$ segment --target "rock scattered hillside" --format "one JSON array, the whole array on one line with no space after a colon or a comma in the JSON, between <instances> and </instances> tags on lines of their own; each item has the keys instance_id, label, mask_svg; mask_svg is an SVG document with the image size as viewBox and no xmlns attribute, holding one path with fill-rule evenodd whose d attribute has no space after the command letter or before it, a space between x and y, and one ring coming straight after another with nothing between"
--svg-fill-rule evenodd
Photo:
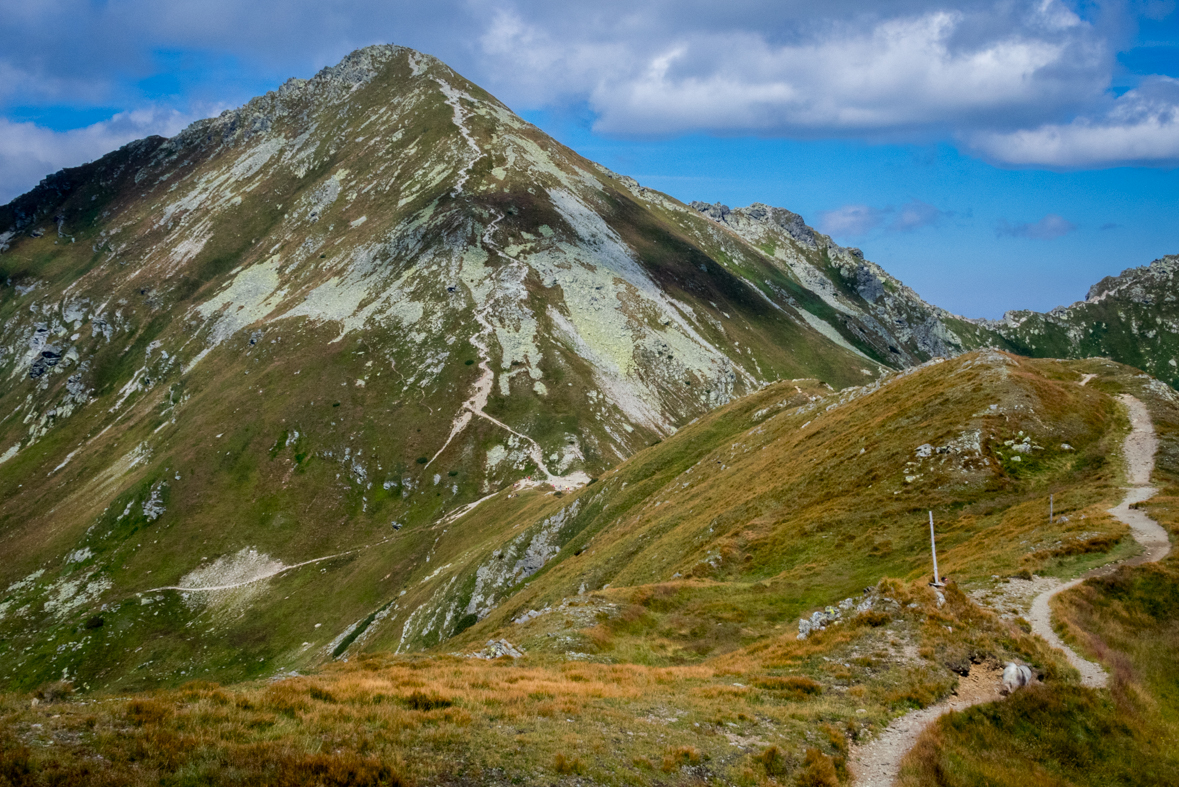
<instances>
[{"instance_id":1,"label":"rock scattered hillside","mask_svg":"<svg viewBox=\"0 0 1179 787\"><path fill-rule=\"evenodd\" d=\"M741 570L786 571L795 526L770 516L755 499L814 500L814 529L839 495L810 472L847 452L785 456L808 426L933 359L982 346L1020 347L1029 328L967 322L929 305L855 250L842 248L784 209L684 204L592 163L551 139L436 59L400 47L376 46L167 139L143 139L88 165L58 173L0 210L0 547L0 683L21 687L64 676L86 685L126 688L207 676L226 681L304 668L373 648L420 651L457 634L508 625L504 615L538 613L586 590L694 576L705 584ZM745 432L725 419L751 408L763 419L787 409L769 465L751 465L712 488L750 498L700 521L683 478L673 490L659 474L699 454L726 472L752 444L748 435L724 451L717 441ZM996 457L969 424L943 436L936 458L896 444L881 468L899 496L937 463L960 460L970 483L1001 483ZM678 511L655 530L683 528L683 540L612 531L612 558L588 573L570 573L569 552L629 511ZM829 586L782 585L796 607L881 574L862 565ZM863 442L893 422L868 419L823 438ZM871 555L893 555L902 540L887 534L855 545ZM1148 316L1117 304L1138 290L1114 287L1094 308ZM994 416L973 400L969 415L947 405L947 423ZM806 489L774 487L765 476L806 480ZM991 376L1022 375L987 355ZM867 474L847 488L880 487L885 477ZM888 419L921 420L929 415L896 407ZM908 554L887 565L912 571Z\"/></svg>"},{"instance_id":2,"label":"rock scattered hillside","mask_svg":"<svg viewBox=\"0 0 1179 787\"><path fill-rule=\"evenodd\" d=\"M925 302L913 291L872 262L865 259L860 249L842 247L805 224L801 216L784 209L756 203L748 207L731 210L725 205L693 202L691 206L762 250L822 301L809 307L823 315L827 322L871 346L879 357L908 367L933 357L946 357L989 344L991 339L987 330Z\"/></svg>"},{"instance_id":3,"label":"rock scattered hillside","mask_svg":"<svg viewBox=\"0 0 1179 787\"><path fill-rule=\"evenodd\" d=\"M143 139L84 167L62 171L0 210L0 479L8 491L0 517L0 543L9 558L0 569L0 651L51 648L1 679L22 680L62 669L49 644L87 621L97 626L125 603L162 604L154 588L185 587L183 599L122 633L131 653L160 637L176 645L166 663L242 676L263 670L279 655L307 663L332 656L354 622L390 606L417 581L439 570L434 548L465 510L513 485L570 491L717 407L781 379L812 378L838 390L938 353L939 346L878 323L799 260L823 266L816 254L848 255L825 239L777 234L770 251L686 206L577 156L435 59L401 47L377 46L166 139ZM302 576L298 594L263 592L261 579ZM129 675L138 664L120 658L103 675ZM522 562L521 577L549 553L539 546ZM212 630L191 628L213 607L220 617ZM502 533L471 533L490 544Z\"/></svg>"}]
</instances>

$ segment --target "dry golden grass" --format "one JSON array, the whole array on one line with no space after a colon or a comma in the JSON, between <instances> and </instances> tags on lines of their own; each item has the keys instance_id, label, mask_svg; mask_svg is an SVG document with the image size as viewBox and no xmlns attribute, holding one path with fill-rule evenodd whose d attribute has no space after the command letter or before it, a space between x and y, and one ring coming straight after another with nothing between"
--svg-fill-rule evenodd
<instances>
[{"instance_id":1,"label":"dry golden grass","mask_svg":"<svg viewBox=\"0 0 1179 787\"><path fill-rule=\"evenodd\" d=\"M310 783L515 782L540 785L566 779L607 784L680 784L720 779L747 787L771 783L826 785L847 781L848 744L876 733L898 715L944 698L970 664L1018 659L1032 664L1067 702L1050 695L1040 712L1071 708L1098 719L1105 710L1069 693L1077 673L1022 627L972 603L961 587L1024 571L1070 573L1124 550L1123 529L1104 512L1117 497L1117 468L1106 459L1125 429L1105 390L1075 386L1068 365L1025 361L1004 367L1011 381L1000 392L1036 413L994 416L988 408L1000 388L965 358L953 386L936 370L922 370L862 399L757 421L752 412L780 394L771 390L689 427L584 492L607 500L586 533L491 615L438 649L473 650L488 636L507 636L530 653L521 661L485 661L445 655L364 655L307 676L227 687L203 683L131 698L48 702L31 709L25 696L0 702L4 779L21 784L254 784L262 770L306 775ZM1002 439L1034 426L1040 442L1069 441L1076 451L1053 450L1034 462L993 466L990 475L936 463L911 484L902 475L918 444L950 441L976 425L988 439L983 458L1000 462ZM867 587L879 598L873 609L798 641L797 617ZM954 577L940 603L926 583L927 508L937 509L945 573ZM959 744L995 745L985 721L972 717L963 738L935 737L919 751L952 758ZM1044 502L1050 492L1068 521L1047 522ZM520 612L549 604L552 611L521 624L510 623ZM1077 624L1090 631L1096 614L1077 609ZM1145 698L1155 685L1128 681ZM1133 625L1109 629L1128 642ZM447 555L472 547L453 541Z\"/></svg>"},{"instance_id":2,"label":"dry golden grass","mask_svg":"<svg viewBox=\"0 0 1179 787\"><path fill-rule=\"evenodd\" d=\"M319 674L231 687L195 682L178 689L124 699L60 700L29 707L27 698L7 697L0 706L0 729L5 729L0 783L40 785L67 778L74 784L264 784L263 771L278 773L276 784L408 784L443 780L498 781L505 773L527 785L574 777L607 784L687 783L715 778L750 785L773 782L826 785L847 779L847 746L909 708L934 702L952 689L955 679L946 662L959 650L992 658L1037 658L1035 647L1017 628L979 610L952 587L939 610L928 587L891 580L876 591L892 600L884 620L866 614L799 642L792 631L703 663L676 667L565 661L545 656L487 661L446 656L397 657L379 654L331 666ZM929 655L911 662L891 641L906 641ZM944 623L961 632L961 641L945 630ZM1061 669L1048 658L1043 665L1048 672Z\"/></svg>"}]
</instances>

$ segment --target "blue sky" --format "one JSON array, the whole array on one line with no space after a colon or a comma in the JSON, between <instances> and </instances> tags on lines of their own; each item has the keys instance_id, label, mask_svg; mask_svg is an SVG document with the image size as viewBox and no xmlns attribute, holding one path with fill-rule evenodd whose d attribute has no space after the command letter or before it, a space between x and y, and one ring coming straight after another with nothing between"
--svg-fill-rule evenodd
<instances>
[{"instance_id":1,"label":"blue sky","mask_svg":"<svg viewBox=\"0 0 1179 787\"><path fill-rule=\"evenodd\" d=\"M306 77L357 47L376 42L402 43L438 56L581 154L684 200L702 199L738 206L758 201L790 208L843 244L858 247L931 301L967 316L995 317L1012 308L1046 309L1080 299L1098 279L1179 250L1179 19L1175 0L1072 2L1065 0L982 0L950 3L925 0L829 1L821 6L798 0L603 0L557 4L528 0L438 0L430 4L368 0L257 0L249 4L220 0L0 0L0 201L13 198L59 167L79 164L147 133L173 134L190 121L237 105L293 76Z\"/></svg>"}]
</instances>

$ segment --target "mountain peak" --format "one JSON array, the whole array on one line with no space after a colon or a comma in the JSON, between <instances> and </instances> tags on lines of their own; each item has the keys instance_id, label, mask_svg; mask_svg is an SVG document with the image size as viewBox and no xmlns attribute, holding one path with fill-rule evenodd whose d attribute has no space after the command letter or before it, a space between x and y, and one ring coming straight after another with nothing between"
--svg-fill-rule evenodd
<instances>
[{"instance_id":1,"label":"mountain peak","mask_svg":"<svg viewBox=\"0 0 1179 787\"><path fill-rule=\"evenodd\" d=\"M464 613L439 612L418 595L426 578L459 582L447 569L466 550L477 553L505 534L473 524L488 508L538 511L718 407L784 379L844 389L997 339L987 328L952 319L855 252L806 226L796 213L758 203L742 209L682 203L590 162L551 138L434 58L400 47L378 45L166 139L136 142L87 166L63 171L0 211L0 383L10 404L0 425L0 477L8 490L0 588L22 581L35 614L0 619L0 654L31 653L78 628L77 615L197 583L228 592L170 601L160 629L134 628L152 647L189 649L186 631L216 632L210 641L260 642L258 656L300 666L331 657L365 620L402 632L398 648L433 644L492 607L560 550L569 519L554 515L494 587L462 588ZM129 640L113 655L49 656L22 671L22 681L69 666L132 681ZM212 649L200 657L209 675L245 675L236 654ZM271 593L261 580L311 564L296 595ZM359 621L350 629L312 634L308 618ZM439 534L459 532L455 553L438 553Z\"/></svg>"}]
</instances>

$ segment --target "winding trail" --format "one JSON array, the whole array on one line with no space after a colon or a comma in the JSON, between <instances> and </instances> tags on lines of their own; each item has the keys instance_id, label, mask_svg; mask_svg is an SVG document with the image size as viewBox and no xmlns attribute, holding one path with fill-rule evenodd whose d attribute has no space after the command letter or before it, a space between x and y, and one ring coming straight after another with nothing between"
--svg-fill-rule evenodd
<instances>
[{"instance_id":1,"label":"winding trail","mask_svg":"<svg viewBox=\"0 0 1179 787\"><path fill-rule=\"evenodd\" d=\"M1157 489L1149 485L1158 443L1148 410L1140 400L1126 393L1117 397L1128 410L1132 429L1124 440L1123 450L1128 486L1122 502L1110 511L1113 516L1130 527L1132 535L1144 549L1144 553L1128 561L1115 561L1041 593L1034 598L1028 618L1034 632L1063 653L1082 676L1082 684L1091 688L1105 688L1109 677L1101 665L1086 660L1060 639L1053 629L1050 602L1055 596L1076 586L1090 578L1107 575L1123 565L1137 565L1160 560L1170 552L1171 544L1166 530L1134 505L1153 497ZM891 787L898 777L902 760L925 729L945 713L965 709L973 705L1000 699L998 670L984 670L984 675L964 686L980 669L976 668L969 677L962 680L956 695L940 703L908 714L896 720L880 735L866 745L853 747L850 756L855 787ZM1085 385L1094 375L1085 375L1080 384Z\"/></svg>"},{"instance_id":2,"label":"winding trail","mask_svg":"<svg viewBox=\"0 0 1179 787\"><path fill-rule=\"evenodd\" d=\"M486 413L484 409L494 385L495 374L491 367L490 341L495 329L485 314L494 306L494 298L488 297L483 308L476 308L472 314L482 329L469 339L478 351L480 359L478 365L481 373L474 385L474 393L460 406L460 410L453 422L451 432L441 447L426 464L426 469L443 453L455 437L467 427L475 415L500 427L529 444L528 454L544 477L544 481L527 481L524 485L535 486L545 482L559 491L572 491L588 484L591 476L580 470L563 476L550 471L545 461L543 449L536 440L513 429L503 422ZM507 254L493 238L497 226L504 218L502 211L487 226L481 236L482 246L509 261L510 265L526 268L525 263ZM463 507L462 512L466 513L494 494Z\"/></svg>"}]
</instances>

